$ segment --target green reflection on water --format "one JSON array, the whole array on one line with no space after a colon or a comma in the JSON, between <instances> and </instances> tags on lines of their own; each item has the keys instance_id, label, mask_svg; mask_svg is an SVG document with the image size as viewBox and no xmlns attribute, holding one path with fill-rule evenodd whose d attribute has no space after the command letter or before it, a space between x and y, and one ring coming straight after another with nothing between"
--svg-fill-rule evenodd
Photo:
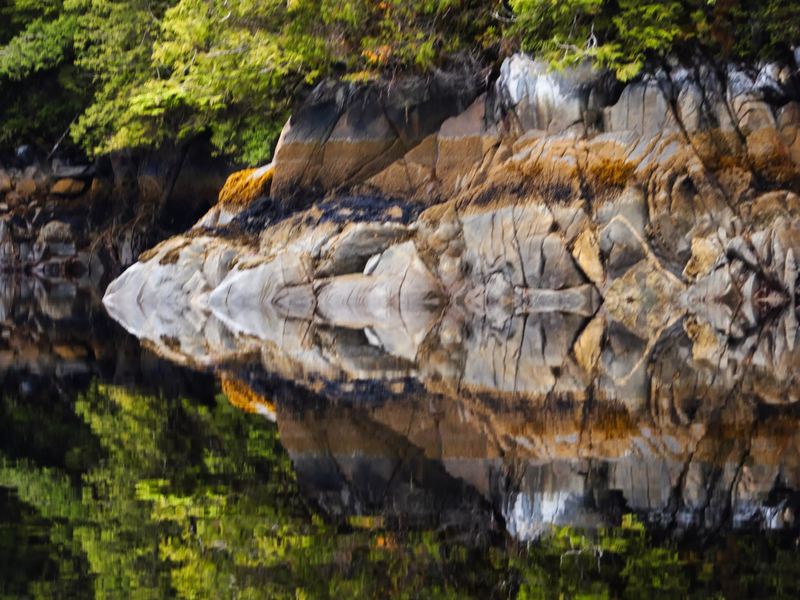
<instances>
[{"instance_id":1,"label":"green reflection on water","mask_svg":"<svg viewBox=\"0 0 800 600\"><path fill-rule=\"evenodd\" d=\"M800 555L792 538L733 534L704 544L690 545L658 540L629 515L619 527L590 535L562 527L529 546L503 536L450 530L414 531L384 527L382 519L351 519L347 525L333 525L303 499L274 423L231 405L221 393L210 405L197 400L139 393L123 388L94 384L72 404L54 404L35 416L30 403L3 396L4 428L15 431L14 443L5 443L0 483L3 487L0 598L288 598L695 598L800 597Z\"/></svg>"}]
</instances>

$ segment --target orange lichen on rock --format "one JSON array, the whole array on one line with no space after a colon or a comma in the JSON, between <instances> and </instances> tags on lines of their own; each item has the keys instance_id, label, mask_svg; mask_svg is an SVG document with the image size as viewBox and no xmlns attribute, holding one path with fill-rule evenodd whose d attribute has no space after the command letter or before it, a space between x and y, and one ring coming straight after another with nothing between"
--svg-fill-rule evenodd
<instances>
[{"instance_id":1,"label":"orange lichen on rock","mask_svg":"<svg viewBox=\"0 0 800 600\"><path fill-rule=\"evenodd\" d=\"M268 165L255 169L249 169L236 172L229 176L219 196L219 202L239 206L246 206L259 197L269 195L271 184L275 169L273 162Z\"/></svg>"},{"instance_id":2,"label":"orange lichen on rock","mask_svg":"<svg viewBox=\"0 0 800 600\"><path fill-rule=\"evenodd\" d=\"M273 403L268 401L262 396L256 393L246 384L238 379L222 378L222 390L231 404L248 413L268 414L275 415L275 407Z\"/></svg>"},{"instance_id":3,"label":"orange lichen on rock","mask_svg":"<svg viewBox=\"0 0 800 600\"><path fill-rule=\"evenodd\" d=\"M624 187L627 183L636 168L636 164L622 160L616 160L604 158L591 164L589 170L597 186L602 188L613 187Z\"/></svg>"}]
</instances>

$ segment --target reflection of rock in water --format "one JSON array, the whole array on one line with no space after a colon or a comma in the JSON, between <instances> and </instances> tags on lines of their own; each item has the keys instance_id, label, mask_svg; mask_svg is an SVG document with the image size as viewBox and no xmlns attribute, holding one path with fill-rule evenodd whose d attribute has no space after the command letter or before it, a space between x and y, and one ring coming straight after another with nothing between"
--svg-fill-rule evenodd
<instances>
[{"instance_id":1,"label":"reflection of rock in water","mask_svg":"<svg viewBox=\"0 0 800 600\"><path fill-rule=\"evenodd\" d=\"M592 227L575 214L564 222L582 222L597 240L595 260L603 277L589 280L585 257L575 252L581 228L568 235L544 205L460 212L453 206L433 207L410 227L388 206L380 219L343 225L314 209L274 224L248 245L202 234L175 238L157 248L110 286L104 301L112 315L161 354L184 364L233 365L254 361L296 391L297 398L279 398L275 407L282 436L314 498L333 514L389 514L416 523L459 523L469 514L504 516L508 530L522 538L534 536L544 523L610 524L623 511L637 511L666 526L703 529L760 522L773 528L791 524L800 486L798 411L800 348L792 289L796 286L791 230L779 224L762 235L724 247L714 240L698 241L682 279L665 269L629 219L618 216ZM525 237L500 235L526 226ZM757 255L763 244L770 244L769 257Z\"/></svg>"},{"instance_id":2,"label":"reflection of rock in water","mask_svg":"<svg viewBox=\"0 0 800 600\"><path fill-rule=\"evenodd\" d=\"M41 392L56 402L72 400L96 378L109 383L130 385L138 388L172 394L191 392L197 397L213 396L213 386L209 389L207 377L194 372L189 376L173 365L142 348L137 340L128 334L107 316L101 304L98 290L67 280L49 280L5 274L0 279L0 389L11 397L34 397Z\"/></svg>"},{"instance_id":3,"label":"reflection of rock in water","mask_svg":"<svg viewBox=\"0 0 800 600\"><path fill-rule=\"evenodd\" d=\"M307 493L333 516L374 515L395 517L406 523L473 526L477 514L486 523L501 515L510 534L528 540L553 523L594 527L614 524L623 513L633 511L659 526L681 529L760 526L779 528L796 525L793 512L800 506L800 413L795 406L776 407L760 402L757 395L732 374L693 360L691 339L676 329L654 348L644 375L651 393L640 402L628 403L605 397L599 385L589 386L580 393L551 391L543 395L488 393L485 387L462 386L454 393L433 393L409 379L392 383L321 382L310 389L250 367L237 372L260 396L274 399L282 442L289 451Z\"/></svg>"},{"instance_id":4,"label":"reflection of rock in water","mask_svg":"<svg viewBox=\"0 0 800 600\"><path fill-rule=\"evenodd\" d=\"M634 511L663 526L694 528L740 527L755 523L776 528L793 525L793 513L800 499L800 457L797 452L800 430L797 415L778 414L758 423L759 415L740 406L716 407L686 425L672 423L659 426L652 414L631 415L625 408L595 405L591 408L556 402L537 407L514 407L499 411L481 402L435 400L422 396L393 399L378 407L333 403L322 409L305 411L299 406L277 409L281 437L312 497L333 513L402 515L417 522L439 519L452 523L459 520L447 511L474 510L453 502L453 482L479 495L505 518L508 532L527 540L552 523L593 527L614 524L623 512ZM426 512L420 516L420 499L428 498ZM460 491L464 503L475 496ZM731 412L717 420L715 413Z\"/></svg>"},{"instance_id":5,"label":"reflection of rock in water","mask_svg":"<svg viewBox=\"0 0 800 600\"><path fill-rule=\"evenodd\" d=\"M294 378L396 379L403 376L500 392L539 395L554 392L580 392L593 380L605 395L639 403L648 395L644 372L653 348L674 324L682 321L693 342L692 354L726 368L730 364L769 369L779 388L794 378L791 367L797 330L795 242L800 230L781 221L747 239L735 236L725 248L715 235L697 238L681 279L663 266L644 237L645 224L634 225L624 214L627 204L604 209L591 221L581 206L549 208L540 202L511 207L447 204L426 209L412 224L398 204L387 203L366 221L342 222L354 210L347 206L332 215L317 207L276 222L255 237L245 229L253 215L246 211L211 237L204 228L161 244L109 286L104 301L111 314L129 331L155 345L162 355L184 363L207 365L257 352L266 356L284 376ZM770 339L761 335L770 322Z\"/></svg>"},{"instance_id":6,"label":"reflection of rock in water","mask_svg":"<svg viewBox=\"0 0 800 600\"><path fill-rule=\"evenodd\" d=\"M22 369L35 373L57 373L64 376L71 374L88 373L90 360L105 344L98 345L90 325L92 313L100 309L98 296L89 289L81 288L69 282L56 280L49 281L28 277L17 277L5 274L0 280L0 326L3 332L0 344L0 370Z\"/></svg>"}]
</instances>

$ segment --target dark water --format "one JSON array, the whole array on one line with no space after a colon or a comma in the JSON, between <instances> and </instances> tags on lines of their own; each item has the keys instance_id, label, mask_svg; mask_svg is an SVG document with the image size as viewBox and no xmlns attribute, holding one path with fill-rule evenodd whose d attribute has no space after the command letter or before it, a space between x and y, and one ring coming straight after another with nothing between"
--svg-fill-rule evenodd
<instances>
[{"instance_id":1,"label":"dark water","mask_svg":"<svg viewBox=\"0 0 800 600\"><path fill-rule=\"evenodd\" d=\"M262 355L212 371L193 371L162 360L106 317L96 292L19 280L4 286L0 347L0 529L0 598L607 598L800 598L800 553L795 515L800 499L800 411L793 403L769 404L739 390L718 398L711 383L680 394L675 383L672 407L644 411L596 399L552 394L537 404L486 391L435 394L413 378L355 382L285 380ZM653 355L647 369L654 386L677 380L680 340Z\"/></svg>"}]
</instances>

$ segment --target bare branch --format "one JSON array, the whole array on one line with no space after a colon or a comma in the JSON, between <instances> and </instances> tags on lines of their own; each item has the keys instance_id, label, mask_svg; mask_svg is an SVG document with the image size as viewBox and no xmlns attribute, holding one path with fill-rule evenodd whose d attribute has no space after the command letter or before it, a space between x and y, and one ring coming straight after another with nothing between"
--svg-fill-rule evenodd
<instances>
[{"instance_id":1,"label":"bare branch","mask_svg":"<svg viewBox=\"0 0 800 600\"><path fill-rule=\"evenodd\" d=\"M155 16L151 9L150 2L148 2L147 9L150 16L156 23L160 25L161 21L157 18Z\"/></svg>"},{"instance_id":2,"label":"bare branch","mask_svg":"<svg viewBox=\"0 0 800 600\"><path fill-rule=\"evenodd\" d=\"M49 160L56 151L61 143L67 135L75 121L76 121L80 113L77 113L70 123L69 125L56 143L53 148L47 156L45 160Z\"/></svg>"},{"instance_id":3,"label":"bare branch","mask_svg":"<svg viewBox=\"0 0 800 600\"><path fill-rule=\"evenodd\" d=\"M211 52L206 55L208 58L212 58L221 56L240 53L249 49L249 45L243 45L236 48L230 50L220 51Z\"/></svg>"}]
</instances>

